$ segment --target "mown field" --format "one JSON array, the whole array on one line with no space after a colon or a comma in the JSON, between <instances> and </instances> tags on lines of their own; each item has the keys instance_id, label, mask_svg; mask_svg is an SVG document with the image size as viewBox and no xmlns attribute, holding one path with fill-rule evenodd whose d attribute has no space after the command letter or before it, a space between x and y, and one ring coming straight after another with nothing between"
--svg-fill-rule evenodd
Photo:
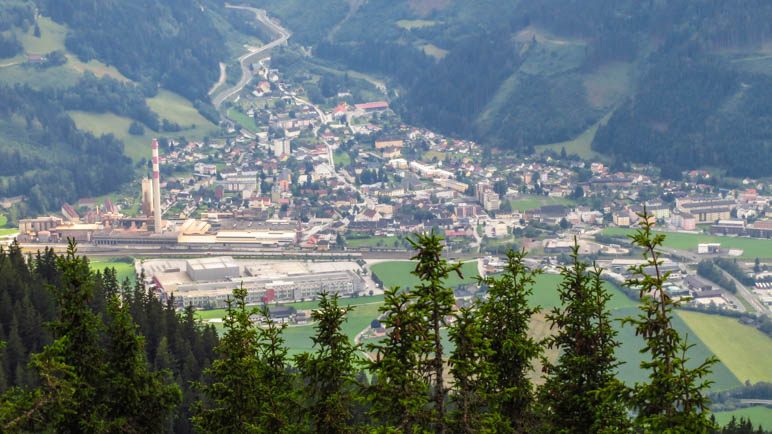
<instances>
[{"instance_id":1,"label":"mown field","mask_svg":"<svg viewBox=\"0 0 772 434\"><path fill-rule=\"evenodd\" d=\"M572 205L574 202L567 198L560 198L544 196L524 196L514 200L510 200L510 204L513 210L526 211L538 208L547 205L554 205L558 204L563 205Z\"/></svg>"},{"instance_id":2,"label":"mown field","mask_svg":"<svg viewBox=\"0 0 772 434\"><path fill-rule=\"evenodd\" d=\"M413 262L407 261L391 261L378 263L371 266L371 271L379 277L386 288L391 287L398 286L402 288L411 288L420 283L418 278L411 274L415 266ZM447 284L452 287L466 283L473 283L478 275L477 261L463 263L461 270L463 279L454 274L448 279Z\"/></svg>"},{"instance_id":3,"label":"mown field","mask_svg":"<svg viewBox=\"0 0 772 434\"><path fill-rule=\"evenodd\" d=\"M102 271L107 268L115 268L117 273L119 284L128 278L133 283L136 279L133 263L131 263L115 259L108 260L90 261L90 266L93 271Z\"/></svg>"},{"instance_id":4,"label":"mown field","mask_svg":"<svg viewBox=\"0 0 772 434\"><path fill-rule=\"evenodd\" d=\"M346 246L352 248L371 247L392 248L396 248L402 246L402 241L398 237L378 236L371 236L373 237L361 238L346 238ZM395 242L397 243L395 247Z\"/></svg>"},{"instance_id":5,"label":"mown field","mask_svg":"<svg viewBox=\"0 0 772 434\"><path fill-rule=\"evenodd\" d=\"M753 407L742 408L733 411L719 412L715 413L716 420L721 425L725 425L730 422L731 419L734 415L738 420L742 417L751 420L756 427L761 426L766 431L772 431L772 407L755 406Z\"/></svg>"},{"instance_id":6,"label":"mown field","mask_svg":"<svg viewBox=\"0 0 772 434\"><path fill-rule=\"evenodd\" d=\"M687 311L679 311L678 315L701 339L710 350L730 369L741 382L748 380L752 383L761 381L772 382L772 340L757 329L744 325L732 318Z\"/></svg>"},{"instance_id":7,"label":"mown field","mask_svg":"<svg viewBox=\"0 0 772 434\"><path fill-rule=\"evenodd\" d=\"M772 258L772 240L758 239L739 237L717 236L702 234L681 233L673 232L663 232L666 236L664 246L684 250L696 250L699 243L720 243L723 248L739 249L743 250L742 258L752 259L757 257L760 258ZM605 228L602 233L605 235L613 235L615 236L632 234L635 230L631 228Z\"/></svg>"}]
</instances>

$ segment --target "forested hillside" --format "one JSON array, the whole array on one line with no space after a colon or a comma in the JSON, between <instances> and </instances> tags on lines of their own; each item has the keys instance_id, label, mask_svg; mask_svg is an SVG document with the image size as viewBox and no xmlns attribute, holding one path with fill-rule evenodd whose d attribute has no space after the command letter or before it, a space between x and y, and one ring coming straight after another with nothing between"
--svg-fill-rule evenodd
<instances>
[{"instance_id":1,"label":"forested hillside","mask_svg":"<svg viewBox=\"0 0 772 434\"><path fill-rule=\"evenodd\" d=\"M72 99L65 103L63 96L52 90L38 91L25 87L10 87L0 86L0 164L0 197L23 195L29 199L15 211L23 214L29 211L46 212L59 210L63 202L105 194L114 190L133 177L131 161L123 153L123 144L111 135L97 137L79 130L65 111L66 104L76 104Z\"/></svg>"},{"instance_id":2,"label":"forested hillside","mask_svg":"<svg viewBox=\"0 0 772 434\"><path fill-rule=\"evenodd\" d=\"M70 1L44 0L40 2L42 13L57 22L67 24L71 30L66 41L67 48L85 61L95 58L114 66L132 80L151 85L159 84L192 100L205 99L208 88L218 79L218 61L225 60L224 39L206 12L208 5L204 2L194 2L183 0L144 0L122 1L76 0Z\"/></svg>"},{"instance_id":3,"label":"forested hillside","mask_svg":"<svg viewBox=\"0 0 772 434\"><path fill-rule=\"evenodd\" d=\"M634 1L603 0L575 1L558 0L482 1L377 0L348 2L336 0L323 1L324 12L309 18L306 1L249 0L251 4L264 7L281 18L294 31L294 41L317 48L314 54L352 69L389 77L400 93L395 105L406 120L501 147L530 150L534 146L573 139L610 113L607 129L602 128L592 148L624 161L653 161L674 176L686 168L713 167L725 169L732 175L768 176L772 171L768 111L755 101L763 99L772 70L769 54L772 43L772 5L762 0L739 3L716 0Z\"/></svg>"}]
</instances>

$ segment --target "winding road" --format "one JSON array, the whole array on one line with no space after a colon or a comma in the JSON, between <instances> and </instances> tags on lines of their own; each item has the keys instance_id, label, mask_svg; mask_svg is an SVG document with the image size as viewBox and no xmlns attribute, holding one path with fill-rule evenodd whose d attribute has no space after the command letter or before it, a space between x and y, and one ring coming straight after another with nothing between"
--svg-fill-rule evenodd
<instances>
[{"instance_id":1,"label":"winding road","mask_svg":"<svg viewBox=\"0 0 772 434\"><path fill-rule=\"evenodd\" d=\"M225 4L225 8L248 10L255 14L255 18L279 37L267 44L257 48L253 48L238 58L241 67L242 75L239 81L235 86L222 90L212 97L212 102L215 108L219 109L223 102L236 95L248 84L252 77L252 73L250 70L250 65L266 55L269 51L278 46L285 44L291 36L291 32L273 21L269 18L265 10L245 6Z\"/></svg>"}]
</instances>

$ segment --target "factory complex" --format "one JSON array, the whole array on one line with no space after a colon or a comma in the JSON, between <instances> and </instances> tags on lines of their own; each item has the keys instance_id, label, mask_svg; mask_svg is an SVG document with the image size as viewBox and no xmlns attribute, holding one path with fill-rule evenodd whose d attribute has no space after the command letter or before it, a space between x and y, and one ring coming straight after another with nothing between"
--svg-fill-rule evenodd
<instances>
[{"instance_id":1,"label":"factory complex","mask_svg":"<svg viewBox=\"0 0 772 434\"><path fill-rule=\"evenodd\" d=\"M173 295L177 306L192 306L196 308L223 308L235 287L242 286L248 290L247 303L254 304L313 299L323 292L336 293L342 296L351 296L366 290L367 284L360 274L360 266L354 262L302 262L239 260L226 256L180 260L154 259L137 262L136 267L138 271L144 273L146 279L163 297L167 298Z\"/></svg>"}]
</instances>

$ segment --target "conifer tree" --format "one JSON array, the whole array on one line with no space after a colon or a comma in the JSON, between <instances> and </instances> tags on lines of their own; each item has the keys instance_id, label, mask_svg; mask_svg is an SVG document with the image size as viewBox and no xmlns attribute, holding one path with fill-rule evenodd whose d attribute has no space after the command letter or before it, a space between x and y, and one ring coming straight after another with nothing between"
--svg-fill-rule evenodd
<instances>
[{"instance_id":1,"label":"conifer tree","mask_svg":"<svg viewBox=\"0 0 772 434\"><path fill-rule=\"evenodd\" d=\"M443 350L441 330L446 324L446 317L450 316L455 302L453 290L445 284L451 273L455 273L461 278L461 264L450 264L442 257L443 239L432 231L428 234L417 234L415 240L409 239L410 243L418 252L411 258L417 262L413 274L420 279L421 283L414 288L417 308L420 309L421 315L429 323L424 336L432 345L432 352L427 361L433 405L434 417L434 431L441 433L445 432L446 417L445 404L447 393L445 384Z\"/></svg>"},{"instance_id":2,"label":"conifer tree","mask_svg":"<svg viewBox=\"0 0 772 434\"><path fill-rule=\"evenodd\" d=\"M543 352L543 345L528 335L530 321L532 316L540 312L540 307L531 307L528 301L539 270L529 270L524 263L525 253L510 250L507 254L507 264L501 276L482 279L480 283L488 287L488 297L480 304L479 313L482 323L483 335L489 339L491 352L488 360L492 366L496 380L489 391L489 398L511 429L522 431L532 431L534 421L531 413L533 401L533 385L528 375L533 370L533 363Z\"/></svg>"},{"instance_id":3,"label":"conifer tree","mask_svg":"<svg viewBox=\"0 0 772 434\"><path fill-rule=\"evenodd\" d=\"M616 338L617 333L611 323L610 313L607 305L612 295L604 288L601 276L602 270L598 268L588 269L588 265L579 259L579 247L575 240L571 256L571 264L561 268L562 281L558 289L561 305L552 309L545 317L556 332L545 340L547 347L559 350L560 354L556 364L545 360L546 383L540 388L542 417L550 432L581 433L598 432L613 425L625 416L622 406L613 407L604 401L601 391L612 383L619 363L614 354L619 344Z\"/></svg>"},{"instance_id":4,"label":"conifer tree","mask_svg":"<svg viewBox=\"0 0 772 434\"><path fill-rule=\"evenodd\" d=\"M92 300L94 283L87 258L78 256L75 242L70 240L66 254L57 258L57 267L61 273L60 284L53 289L58 302L59 310L59 319L51 324L56 339L65 338L61 340L60 351L63 362L73 368L75 376L75 393L73 397L73 416L63 420L57 431L64 432L98 431L104 429L106 406L97 388L102 385L105 377L104 364L104 352L100 343L101 321L89 306Z\"/></svg>"},{"instance_id":5,"label":"conifer tree","mask_svg":"<svg viewBox=\"0 0 772 434\"><path fill-rule=\"evenodd\" d=\"M35 373L38 379L39 386L32 390L27 390L17 387L7 390L0 398L0 432L8 433L23 432L57 432L66 419L76 417L74 397L76 393L77 381L75 370L65 362L63 355L67 338L63 337L46 347L41 353L33 355L30 361L30 367Z\"/></svg>"},{"instance_id":6,"label":"conifer tree","mask_svg":"<svg viewBox=\"0 0 772 434\"><path fill-rule=\"evenodd\" d=\"M259 418L262 407L261 380L258 357L259 345L257 332L252 322L252 316L257 314L256 309L247 307L246 302L247 291L243 286L233 290L233 298L228 298L224 326L225 333L216 349L219 356L205 372L210 381L199 383L199 387L205 398L203 402L199 402L192 421L200 432L259 432Z\"/></svg>"},{"instance_id":7,"label":"conifer tree","mask_svg":"<svg viewBox=\"0 0 772 434\"><path fill-rule=\"evenodd\" d=\"M450 427L453 432L473 433L478 432L492 431L498 422L496 414L491 412L488 392L492 389L496 381L494 368L490 361L492 353L490 342L484 334L482 324L475 311L470 308L462 308L455 318L454 322L449 330L449 339L455 345L449 360L450 372L453 378L453 385L451 397L455 408L450 415Z\"/></svg>"},{"instance_id":8,"label":"conifer tree","mask_svg":"<svg viewBox=\"0 0 772 434\"><path fill-rule=\"evenodd\" d=\"M354 398L353 387L355 383L355 368L357 348L350 343L347 335L343 333L342 326L351 307L340 307L338 303L339 295L321 293L318 309L313 311L311 317L316 322L315 333L312 339L315 352L302 354L296 357L296 365L305 384L303 392L306 402L303 410L309 419L310 431L327 434L351 432L352 406Z\"/></svg>"},{"instance_id":9,"label":"conifer tree","mask_svg":"<svg viewBox=\"0 0 772 434\"><path fill-rule=\"evenodd\" d=\"M640 228L631 237L633 244L643 249L645 263L630 268L634 277L627 281L626 285L639 290L641 300L640 313L637 317L624 318L623 323L633 325L637 335L643 338L645 345L641 352L648 354L649 360L641 361L641 368L649 371L648 382L639 384L629 389L617 386L622 392L619 396L628 402L636 414L634 422L637 429L649 432L704 432L714 428L709 416L707 390L712 382L706 379L717 359L711 357L694 367L688 367L688 352L693 346L672 325L673 309L680 304L670 297L664 287L670 272L661 271L660 248L665 238L662 234L653 234L653 219L645 209L641 216ZM648 268L653 269L653 273L646 272Z\"/></svg>"},{"instance_id":10,"label":"conifer tree","mask_svg":"<svg viewBox=\"0 0 772 434\"><path fill-rule=\"evenodd\" d=\"M288 370L287 349L282 333L286 327L286 323L279 324L271 318L270 312L267 306L263 306L261 313L264 323L262 327L258 328L258 355L260 364L262 388L264 398L259 421L259 425L263 431L275 433L295 431L295 415L297 406L293 388L295 380Z\"/></svg>"},{"instance_id":11,"label":"conifer tree","mask_svg":"<svg viewBox=\"0 0 772 434\"><path fill-rule=\"evenodd\" d=\"M373 355L368 367L373 376L373 381L367 391L369 401L371 405L370 412L373 422L383 427L390 427L402 432L412 432L429 427L427 410L429 386L422 374L423 354L427 354L426 328L410 293L395 287L384 291L384 305L380 307L381 317L381 325L387 329L387 336L382 341L368 345L368 349Z\"/></svg>"},{"instance_id":12,"label":"conifer tree","mask_svg":"<svg viewBox=\"0 0 772 434\"><path fill-rule=\"evenodd\" d=\"M162 432L168 425L172 412L181 400L181 393L178 386L170 380L170 372L166 371L151 372L148 366L143 337L137 335L137 327L133 322L126 307L121 305L116 295L112 295L108 301L107 311L106 344L106 375L104 396L107 401L109 419L113 430L141 433L150 432Z\"/></svg>"}]
</instances>

